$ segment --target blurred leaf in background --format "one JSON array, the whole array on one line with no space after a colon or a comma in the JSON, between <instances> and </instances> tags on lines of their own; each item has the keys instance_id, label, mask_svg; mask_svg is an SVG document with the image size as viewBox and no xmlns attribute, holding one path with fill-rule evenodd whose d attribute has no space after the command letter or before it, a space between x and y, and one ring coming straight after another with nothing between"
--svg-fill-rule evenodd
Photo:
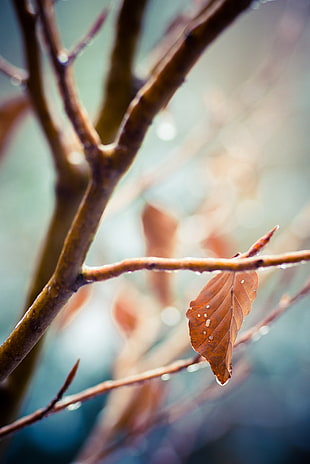
<instances>
[{"instance_id":1,"label":"blurred leaf in background","mask_svg":"<svg viewBox=\"0 0 310 464\"><path fill-rule=\"evenodd\" d=\"M310 62L308 58L310 41L309 0L277 0L272 2L253 2L253 8L220 36L198 63L167 107L155 120L136 162L115 193L88 257L90 263L114 262L126 257L153 254L160 256L228 256L245 249L276 222L281 226L278 238L269 247L267 252L310 247L309 173ZM289 464L295 462L307 462L310 455L310 371L309 314L307 302L302 301L272 326L269 335L246 349L245 356L251 371L240 384L223 394L195 403L196 390L213 382L209 369L185 372L133 390L120 389L115 396L119 410L112 408L121 427L117 438L124 441L116 453L106 454L101 462L134 464L187 463ZM181 272L174 276L156 273L150 277L141 272L94 286L85 306L61 331L53 330L47 339L43 355L22 413L30 412L48 403L78 357L82 360L70 392L80 390L112 376L118 366L121 374L132 367L129 354L146 370L155 361L192 353L189 342L184 336L185 314L188 304L205 284L206 277ZM30 112L15 125L11 137L5 140L9 127L27 106L20 89L5 76L0 74L0 95L4 103L0 110L0 144L5 142L0 167L0 273L1 291L0 336L3 341L17 322L52 209L54 174L44 139ZM104 75L107 70L117 2L70 0L55 3L63 41L68 48L77 41L106 3L110 10L105 27L75 63L75 72L81 97L91 115L95 118ZM7 464L17 463L30 458L32 463L71 462L96 420L98 412L107 399L96 399L73 411L65 411L20 432L13 438ZM148 6L136 66L142 79L154 58L154 52L174 18L198 2L151 0ZM257 315L271 310L287 288L289 268L261 273L261 289L245 328L257 319ZM22 68L20 38L10 1L4 0L0 7L0 31L1 55ZM157 426L149 429L151 415L184 400L193 396L192 408L175 421L164 415L159 417ZM145 315L151 325L140 352L134 351L130 336L133 331L145 332L140 323ZM304 281L310 266L293 268L289 290L292 294ZM51 76L46 74L54 106L61 108ZM160 354L159 344L173 335L173 343ZM143 396L140 410L133 411L131 407L139 402L139 394ZM129 439L135 429L139 429L138 438ZM169 309L165 313L158 311L159 305ZM235 360L244 353L240 347Z\"/></svg>"}]
</instances>

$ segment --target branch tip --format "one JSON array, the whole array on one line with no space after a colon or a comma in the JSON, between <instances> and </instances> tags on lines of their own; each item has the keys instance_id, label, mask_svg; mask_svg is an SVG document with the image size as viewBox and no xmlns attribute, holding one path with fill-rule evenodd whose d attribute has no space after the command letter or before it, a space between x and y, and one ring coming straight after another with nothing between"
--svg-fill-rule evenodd
<instances>
[{"instance_id":1,"label":"branch tip","mask_svg":"<svg viewBox=\"0 0 310 464\"><path fill-rule=\"evenodd\" d=\"M26 84L29 76L27 71L14 65L5 59L1 56L0 57L0 72L7 76L9 78L10 78L13 84L22 86Z\"/></svg>"},{"instance_id":2,"label":"branch tip","mask_svg":"<svg viewBox=\"0 0 310 464\"><path fill-rule=\"evenodd\" d=\"M105 22L108 14L108 9L104 7L104 9L99 15L89 30L86 34L73 48L67 55L67 64L69 65L73 63L73 62L91 42L95 36L100 30Z\"/></svg>"}]
</instances>

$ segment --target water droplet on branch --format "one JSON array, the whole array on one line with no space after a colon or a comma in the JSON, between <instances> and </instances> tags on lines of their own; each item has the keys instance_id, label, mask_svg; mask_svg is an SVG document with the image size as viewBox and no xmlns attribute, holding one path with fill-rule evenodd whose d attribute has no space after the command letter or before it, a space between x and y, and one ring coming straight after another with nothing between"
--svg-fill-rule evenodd
<instances>
[{"instance_id":1,"label":"water droplet on branch","mask_svg":"<svg viewBox=\"0 0 310 464\"><path fill-rule=\"evenodd\" d=\"M64 64L68 63L68 55L65 51L61 51L58 55L57 58L59 62L59 63Z\"/></svg>"},{"instance_id":2,"label":"water droplet on branch","mask_svg":"<svg viewBox=\"0 0 310 464\"><path fill-rule=\"evenodd\" d=\"M80 401L69 405L67 408L67 410L72 411L74 411L80 408L82 404Z\"/></svg>"}]
</instances>

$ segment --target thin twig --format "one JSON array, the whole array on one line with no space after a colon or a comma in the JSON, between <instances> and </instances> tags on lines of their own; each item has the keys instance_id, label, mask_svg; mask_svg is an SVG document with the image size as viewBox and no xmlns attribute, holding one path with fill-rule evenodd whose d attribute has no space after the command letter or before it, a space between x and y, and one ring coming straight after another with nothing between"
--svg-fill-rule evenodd
<instances>
[{"instance_id":1,"label":"thin twig","mask_svg":"<svg viewBox=\"0 0 310 464\"><path fill-rule=\"evenodd\" d=\"M54 399L46 408L41 409L18 420L7 426L0 428L0 437L6 436L18 430L36 422L49 415L56 413L69 407L74 404L77 404L101 395L107 392L124 386L128 386L140 384L168 373L170 374L175 373L187 368L187 367L202 360L199 354L189 359L181 360L173 363L168 366L154 369L118 380L113 380L105 381L80 393L66 397L54 403ZM53 404L52 408L49 407L52 402Z\"/></svg>"},{"instance_id":2,"label":"thin twig","mask_svg":"<svg viewBox=\"0 0 310 464\"><path fill-rule=\"evenodd\" d=\"M210 401L216 401L223 396L228 394L232 390L241 385L246 379L250 373L250 367L247 362L243 360L239 360L234 369L234 375L231 379L228 385L223 388L218 383L213 382L207 385L203 385L199 391L184 398L164 408L155 414L149 419L130 430L126 430L126 434L123 434L112 441L99 452L91 457L96 460L98 458L103 459L121 446L126 446L132 437L135 440L143 434L162 424L170 424L191 413L203 403ZM86 460L85 464L89 464Z\"/></svg>"},{"instance_id":3,"label":"thin twig","mask_svg":"<svg viewBox=\"0 0 310 464\"><path fill-rule=\"evenodd\" d=\"M143 270L154 271L169 271L188 270L196 272L229 271L236 272L278 266L287 266L310 261L310 250L292 252L276 255L262 255L258 257L242 258L238 259L234 258L230 259L224 258L187 258L175 259L155 257L145 257L131 258L112 264L99 267L91 267L85 266L83 270L82 277L86 283L102 281L117 277L125 273Z\"/></svg>"},{"instance_id":4,"label":"thin twig","mask_svg":"<svg viewBox=\"0 0 310 464\"><path fill-rule=\"evenodd\" d=\"M73 125L84 147L87 158L92 168L93 177L67 237L54 275L22 319L0 348L0 380L5 379L20 363L36 344L63 306L77 289L86 282L77 280L81 273L81 269L98 227L102 214L117 183L134 160L153 118L181 85L185 77L207 46L222 32L245 10L250 6L252 0L224 0L216 11L190 28L180 40L180 44L172 55L168 57L162 69L146 86L133 103L126 116L117 141L117 146L98 146L98 135L85 113L78 99L70 71L71 67L66 65L66 60L58 37L53 10L53 3L49 0L37 0L39 12L54 68L56 73L68 116ZM17 5L21 2L14 0Z\"/></svg>"},{"instance_id":5,"label":"thin twig","mask_svg":"<svg viewBox=\"0 0 310 464\"><path fill-rule=\"evenodd\" d=\"M0 428L0 437L4 437L14 432L41 420L46 417L52 413L56 404L60 401L67 390L73 381L77 371L79 364L80 360L77 360L67 376L65 381L55 396L46 407L38 410L34 413L17 420L12 424Z\"/></svg>"},{"instance_id":6,"label":"thin twig","mask_svg":"<svg viewBox=\"0 0 310 464\"><path fill-rule=\"evenodd\" d=\"M207 12L198 20L190 23L176 45L166 57L156 74L141 88L136 97L132 102L124 119L117 138L114 158L124 170L129 167L141 145L148 129L155 116L168 102L184 81L185 77L208 46L227 27L243 12L250 6L252 0L223 0L214 11Z\"/></svg>"},{"instance_id":7,"label":"thin twig","mask_svg":"<svg viewBox=\"0 0 310 464\"><path fill-rule=\"evenodd\" d=\"M83 145L87 159L92 165L98 157L99 153L98 147L100 143L100 139L95 129L78 97L75 83L73 78L72 69L68 62L68 55L61 43L55 19L53 4L52 0L37 0L38 10L43 32L50 56L53 67L58 79L57 79L60 92L62 96L65 109L69 119L73 126L78 137Z\"/></svg>"},{"instance_id":8,"label":"thin twig","mask_svg":"<svg viewBox=\"0 0 310 464\"><path fill-rule=\"evenodd\" d=\"M206 361L199 355L196 355L190 359L180 360L163 367L154 369L137 374L118 380L113 380L105 381L93 387L91 387L77 394L66 397L54 404L52 409L44 416L56 413L73 405L86 401L118 388L128 386L140 384L155 378L163 377L163 375L176 373L188 368L193 365ZM268 326L277 319L292 306L310 293L310 278L303 287L291 297L283 297L277 307L264 319L249 330L239 337L234 346L234 348L242 344L249 343L255 339L255 335L260 335L262 327ZM7 435L35 422L41 418L37 419L37 414L41 414L42 410L35 412L4 427L0 428L0 437Z\"/></svg>"},{"instance_id":9,"label":"thin twig","mask_svg":"<svg viewBox=\"0 0 310 464\"><path fill-rule=\"evenodd\" d=\"M12 64L0 56L0 72L4 74L8 77L10 78L16 83L20 85L25 85L26 81L27 81L28 75L27 71Z\"/></svg>"},{"instance_id":10,"label":"thin twig","mask_svg":"<svg viewBox=\"0 0 310 464\"><path fill-rule=\"evenodd\" d=\"M103 25L106 19L108 12L109 11L105 8L98 16L88 32L86 34L73 48L68 54L67 63L71 64L83 50L84 48L88 46L90 42L94 39L95 35L99 32Z\"/></svg>"},{"instance_id":11,"label":"thin twig","mask_svg":"<svg viewBox=\"0 0 310 464\"><path fill-rule=\"evenodd\" d=\"M54 210L43 242L40 247L41 251L28 290L22 312L26 313L44 287L54 271L67 234L86 187L88 176L88 171L82 169L82 167L69 162L68 156L72 149L72 145L67 138L67 132L61 129L54 110L51 106L46 94L44 83L44 69L41 62L40 37L37 33L37 17L30 4L27 0L13 0L13 4L20 28L25 65L29 73L24 90L28 92L32 107L48 143L55 166L55 197ZM23 323L19 324L14 330L16 337L13 342L10 335L0 348L0 376L2 380L12 373L1 389L0 398L1 424L7 423L15 418L18 406L20 404L35 368L42 344L38 343L34 349L29 349L29 343L33 348L35 344L35 333L42 330L45 325L40 315L41 323L37 318L37 311L30 317L24 315ZM44 299L49 295L43 291L44 296L41 308L44 315L49 304L44 303ZM19 363L27 356L27 361ZM28 332L24 339L25 328ZM54 300L51 305L56 305ZM41 306L36 304L37 309Z\"/></svg>"},{"instance_id":12,"label":"thin twig","mask_svg":"<svg viewBox=\"0 0 310 464\"><path fill-rule=\"evenodd\" d=\"M310 293L310 279L308 279L306 283L294 296L290 297L287 295L283 295L279 303L273 311L269 313L266 317L253 327L248 330L239 336L234 346L234 348L242 344L247 343L252 340L257 338L255 336L262 334L267 333L269 326L285 312L293 305L306 296Z\"/></svg>"},{"instance_id":13,"label":"thin twig","mask_svg":"<svg viewBox=\"0 0 310 464\"><path fill-rule=\"evenodd\" d=\"M33 108L51 150L56 169L58 175L62 175L66 176L71 173L71 166L67 159L68 148L64 139L63 133L57 123L55 116L51 110L45 94L42 72L41 59L36 30L37 20L36 16L29 8L29 3L25 0L14 0L13 2L19 23L23 41L24 53L28 76L25 82L27 90L31 99Z\"/></svg>"}]
</instances>

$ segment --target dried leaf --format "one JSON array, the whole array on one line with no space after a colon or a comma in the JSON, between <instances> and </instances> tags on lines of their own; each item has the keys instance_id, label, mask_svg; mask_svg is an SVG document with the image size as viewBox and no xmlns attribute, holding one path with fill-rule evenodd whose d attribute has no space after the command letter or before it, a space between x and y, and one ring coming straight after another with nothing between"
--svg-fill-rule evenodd
<instances>
[{"instance_id":1,"label":"dried leaf","mask_svg":"<svg viewBox=\"0 0 310 464\"><path fill-rule=\"evenodd\" d=\"M164 257L169 257L173 252L175 244L177 225L176 219L170 214L152 205L146 205L142 214L142 221L147 247L147 253L150 255Z\"/></svg>"},{"instance_id":2,"label":"dried leaf","mask_svg":"<svg viewBox=\"0 0 310 464\"><path fill-rule=\"evenodd\" d=\"M125 285L115 299L112 309L112 316L125 342L119 345L120 350L114 361L113 369L115 377L123 377L130 374L136 367L157 337L158 332L160 325L160 320L153 304L149 297L143 294L131 285Z\"/></svg>"},{"instance_id":3,"label":"dried leaf","mask_svg":"<svg viewBox=\"0 0 310 464\"><path fill-rule=\"evenodd\" d=\"M231 239L228 235L222 234L216 231L208 235L201 243L202 246L205 250L209 256L222 257L220 258L230 257L233 253L233 244Z\"/></svg>"},{"instance_id":4,"label":"dried leaf","mask_svg":"<svg viewBox=\"0 0 310 464\"><path fill-rule=\"evenodd\" d=\"M4 102L0 106L0 159L3 152L15 126L18 120L25 112L29 105L28 99L24 96L20 96L18 97L12 98Z\"/></svg>"},{"instance_id":5,"label":"dried leaf","mask_svg":"<svg viewBox=\"0 0 310 464\"><path fill-rule=\"evenodd\" d=\"M167 385L160 380L154 380L141 385L131 387L126 394L115 395L113 399L116 400L114 405L113 412L116 421L113 425L115 434L116 431L125 431L129 434L133 432L137 429L152 423L152 419L154 418L154 414L159 408L163 401L165 394Z\"/></svg>"},{"instance_id":6,"label":"dried leaf","mask_svg":"<svg viewBox=\"0 0 310 464\"><path fill-rule=\"evenodd\" d=\"M151 205L147 205L144 210L142 216L142 221L146 243L146 254L149 256L166 257L168 258L173 256L176 240L177 222L175 218L168 213L157 208ZM161 303L165 306L170 305L172 298L170 285L172 276L165 272L157 272L155 273L151 273L149 277Z\"/></svg>"},{"instance_id":7,"label":"dried leaf","mask_svg":"<svg viewBox=\"0 0 310 464\"><path fill-rule=\"evenodd\" d=\"M133 299L131 293L128 297L128 292L125 294L120 294L114 304L113 309L113 316L116 323L121 332L127 337L131 335L132 333L137 327L139 323L139 307L137 303Z\"/></svg>"},{"instance_id":8,"label":"dried leaf","mask_svg":"<svg viewBox=\"0 0 310 464\"><path fill-rule=\"evenodd\" d=\"M239 330L245 317L251 310L251 305L255 298L258 285L258 277L255 271L245 272L221 272L210 280L195 300L190 303L190 307L186 314L189 320L190 337L193 348L209 362L214 373L221 384L226 383L231 376L232 351ZM238 259L254 256L262 250L269 242L274 233L278 230L279 226L275 226L251 246L247 252L238 255Z\"/></svg>"},{"instance_id":9,"label":"dried leaf","mask_svg":"<svg viewBox=\"0 0 310 464\"><path fill-rule=\"evenodd\" d=\"M74 319L78 314L83 307L85 306L89 299L91 291L91 285L86 286L82 287L75 293L64 307L62 311L58 316L57 321L57 329L62 330L66 328Z\"/></svg>"},{"instance_id":10,"label":"dried leaf","mask_svg":"<svg viewBox=\"0 0 310 464\"><path fill-rule=\"evenodd\" d=\"M258 284L258 277L255 271L234 273L232 272L222 272L218 274L209 281L195 300L190 303L190 307L186 314L189 320L189 326L191 342L194 350L206 358L220 383L224 384L231 376L232 350L239 330L242 324L244 318L251 310L251 306L256 296L256 292Z\"/></svg>"}]
</instances>

